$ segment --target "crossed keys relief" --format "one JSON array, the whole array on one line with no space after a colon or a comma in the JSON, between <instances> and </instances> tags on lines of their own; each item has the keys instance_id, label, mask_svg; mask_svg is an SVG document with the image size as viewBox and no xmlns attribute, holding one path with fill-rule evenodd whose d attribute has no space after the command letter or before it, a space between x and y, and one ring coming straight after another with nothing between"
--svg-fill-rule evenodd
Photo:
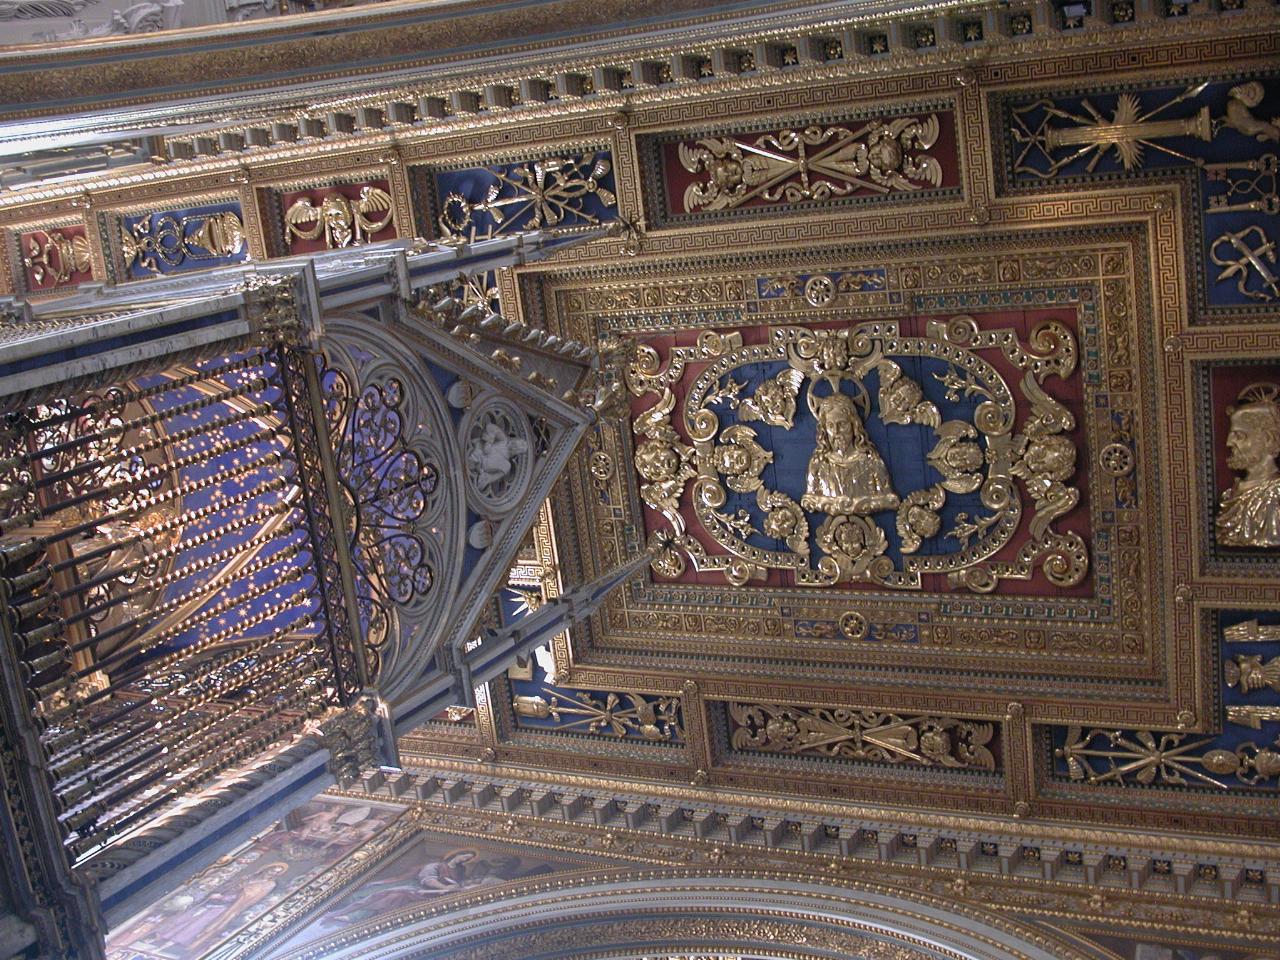
<instances>
[{"instance_id":1,"label":"crossed keys relief","mask_svg":"<svg viewBox=\"0 0 1280 960\"><path fill-rule=\"evenodd\" d=\"M695 347L673 347L665 369L656 350L643 344L627 374L632 394L657 399L632 419L640 499L663 518L650 537L655 573L676 578L687 568L721 571L733 585L765 577L769 569L789 570L800 587L866 581L895 589L921 589L923 574L946 574L951 585L988 593L1003 579L1029 579L1037 566L1058 587L1079 585L1090 567L1086 544L1075 532L1054 530L1054 523L1079 505L1080 491L1069 483L1076 470L1075 416L1040 386L1047 377L1068 378L1076 369L1075 335L1059 321L1045 321L1034 330L1027 350L1011 329L981 330L971 316L929 322L925 337L899 337L896 322L867 323L839 331L789 326L772 328L768 343L743 345L741 334L702 333ZM892 444L896 428L911 428L910 444L925 430L930 438L922 469L910 471L926 484L904 490L866 426L876 416ZM814 431L802 486L782 469L773 470L776 490L765 483L765 469L776 462L770 439L803 429ZM924 358L920 368L936 380L951 410L973 410L969 419L948 419L904 367L912 358ZM979 354L997 349L1021 373L1017 399L1000 372ZM705 364L679 402L673 389L689 364ZM1013 553L1005 549L1021 526L1024 496L1032 503L1024 538ZM723 551L714 551L688 530L689 513ZM812 416L796 422L802 403ZM954 496L965 509L945 509Z\"/></svg>"}]
</instances>

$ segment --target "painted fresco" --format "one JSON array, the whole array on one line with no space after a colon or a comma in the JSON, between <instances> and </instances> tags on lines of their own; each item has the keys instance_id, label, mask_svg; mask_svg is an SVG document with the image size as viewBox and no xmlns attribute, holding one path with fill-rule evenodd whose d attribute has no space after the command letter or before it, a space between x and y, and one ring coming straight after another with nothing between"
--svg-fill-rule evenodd
<instances>
[{"instance_id":1,"label":"painted fresco","mask_svg":"<svg viewBox=\"0 0 1280 960\"><path fill-rule=\"evenodd\" d=\"M197 960L375 836L401 813L400 808L322 797L293 812L282 822L218 860L157 903L120 926L108 937L108 960Z\"/></svg>"},{"instance_id":2,"label":"painted fresco","mask_svg":"<svg viewBox=\"0 0 1280 960\"><path fill-rule=\"evenodd\" d=\"M357 888L330 904L317 916L272 952L273 957L285 957L306 943L395 911L428 904L445 897L515 880L542 876L564 868L587 865L574 861L565 862L509 847L501 848L433 834L422 834L407 846L402 853L363 880Z\"/></svg>"},{"instance_id":3,"label":"painted fresco","mask_svg":"<svg viewBox=\"0 0 1280 960\"><path fill-rule=\"evenodd\" d=\"M668 135L641 138L648 196L648 218L655 226L674 225L710 218L755 213L787 214L802 209L881 198L918 201L957 192L960 181L954 114L949 110L926 106L912 112L871 118L803 120L776 129L716 131L695 137Z\"/></svg>"}]
</instances>

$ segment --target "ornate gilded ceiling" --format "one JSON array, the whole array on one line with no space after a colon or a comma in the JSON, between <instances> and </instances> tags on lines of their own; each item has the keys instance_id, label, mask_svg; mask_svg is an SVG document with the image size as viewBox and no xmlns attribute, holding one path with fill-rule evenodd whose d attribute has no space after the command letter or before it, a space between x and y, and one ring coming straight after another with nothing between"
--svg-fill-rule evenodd
<instances>
[{"instance_id":1,"label":"ornate gilded ceiling","mask_svg":"<svg viewBox=\"0 0 1280 960\"><path fill-rule=\"evenodd\" d=\"M1193 53L1156 47L1022 65L750 92L701 104L636 105L611 154L621 219L641 210L640 255L620 259L601 249L502 281L507 299L560 336L616 338L631 351L629 418L599 430L553 506L564 578L574 583L650 547L653 568L556 649L554 672L516 678L494 691L489 741L501 760L690 780L711 789L910 804L1006 815L1267 836L1277 788L1274 573L1272 502L1267 491L1277 368L1273 159L1280 91L1261 59L1212 66L1223 47L1205 43L1199 68L1157 66Z\"/></svg>"},{"instance_id":2,"label":"ornate gilded ceiling","mask_svg":"<svg viewBox=\"0 0 1280 960\"><path fill-rule=\"evenodd\" d=\"M946 896L1015 899L1013 877L1113 888L1095 910L1083 889L1046 906L1025 890L1018 909L1132 918L1131 890L1275 901L1276 873L1258 865L1273 838L1280 773L1280 547L1276 457L1280 452L1280 311L1276 161L1280 146L1280 40L1272 5L1191 14L1115 0L1075 30L1048 5L894 21L797 37L772 32L757 44L646 51L544 83L536 102L500 101L529 77L428 96L432 128L407 126L176 164L117 180L29 193L4 207L6 276L13 290L39 294L92 279L115 281L394 237L477 238L614 224L612 236L473 285L510 317L627 357L627 409L597 430L574 461L494 617L507 619L648 549L652 565L593 616L484 691L476 709L438 717L401 742L407 773L366 788L476 807L466 829L523 836L546 811L560 811L597 850L633 842L613 835L661 824L666 848L636 842L634 857L710 865L755 841L799 870L872 871L893 863L938 894L934 864L1005 879L946 879ZM1208 930L1213 911L1183 920ZM1140 833L1145 853L1121 852Z\"/></svg>"}]
</instances>

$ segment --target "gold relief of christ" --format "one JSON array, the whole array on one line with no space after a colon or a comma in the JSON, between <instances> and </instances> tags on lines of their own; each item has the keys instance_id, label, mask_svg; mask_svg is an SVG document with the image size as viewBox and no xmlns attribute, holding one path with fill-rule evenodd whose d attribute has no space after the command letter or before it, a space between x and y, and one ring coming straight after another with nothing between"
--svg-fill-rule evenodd
<instances>
[{"instance_id":1,"label":"gold relief of christ","mask_svg":"<svg viewBox=\"0 0 1280 960\"><path fill-rule=\"evenodd\" d=\"M817 420L816 445L809 462L806 478L806 491L800 503L806 509L834 515L865 515L897 508L900 501L892 487L888 471L880 454L868 436L854 400L848 395L838 392L815 400L810 393L810 406Z\"/></svg>"},{"instance_id":2,"label":"gold relief of christ","mask_svg":"<svg viewBox=\"0 0 1280 960\"><path fill-rule=\"evenodd\" d=\"M678 578L690 561L698 571L722 571L729 584L764 578L770 568L789 571L800 587L865 581L896 589L922 589L925 575L944 574L954 586L987 593L1003 579L1031 579L1037 566L1054 587L1074 587L1089 570L1089 549L1077 532L1054 530L1054 522L1079 505L1079 491L1069 484L1077 463L1073 414L1038 385L1048 376L1067 378L1075 372L1076 343L1072 329L1050 319L1033 331L1036 352L1025 350L1011 330L979 330L972 317L931 324L925 337L904 337L887 321L838 330L773 326L767 344L723 340L674 347L664 368L655 350L651 363L628 376L632 394L658 398L632 421L639 499L664 519L650 534L656 574ZM884 457L866 428L871 415L882 423L921 428L937 440L926 461L942 478L918 489L896 489ZM976 402L971 419L948 419L891 352L901 359L924 358L948 403ZM1018 401L1000 372L978 354L995 349L1026 372L1018 384L1024 408L1023 431L1014 433ZM783 432L814 433L806 462L784 452L797 444L771 449ZM997 558L1023 527L1023 495L1030 499L1029 523L1013 559ZM797 424L795 413L802 388L815 424ZM873 411L865 377L879 372L878 410ZM803 464L803 492L788 493L775 484L789 485ZM777 364L752 386L738 371L754 375L761 364ZM898 557L892 555L885 522L896 524ZM925 540L954 541L955 545L919 553ZM949 495L972 495L975 500L949 505ZM754 493L754 510L741 498Z\"/></svg>"}]
</instances>

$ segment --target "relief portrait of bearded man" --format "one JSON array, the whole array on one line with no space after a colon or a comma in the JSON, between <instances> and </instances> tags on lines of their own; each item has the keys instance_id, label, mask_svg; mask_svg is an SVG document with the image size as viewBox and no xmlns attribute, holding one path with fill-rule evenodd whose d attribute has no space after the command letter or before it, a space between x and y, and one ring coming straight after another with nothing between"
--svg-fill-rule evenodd
<instances>
[{"instance_id":1,"label":"relief portrait of bearded man","mask_svg":"<svg viewBox=\"0 0 1280 960\"><path fill-rule=\"evenodd\" d=\"M1242 391L1238 398L1243 402L1227 409L1231 425L1225 442L1228 449L1227 467L1244 475L1222 494L1216 524L1219 544L1236 547L1280 547L1280 468L1276 465L1280 451L1280 387L1274 384L1255 384Z\"/></svg>"},{"instance_id":2,"label":"relief portrait of bearded man","mask_svg":"<svg viewBox=\"0 0 1280 960\"><path fill-rule=\"evenodd\" d=\"M888 472L883 460L867 434L853 399L841 392L811 402L817 421L817 443L809 463L806 481L806 491L801 501L803 508L835 515L864 515L895 508L899 505L899 498L893 490Z\"/></svg>"}]
</instances>

